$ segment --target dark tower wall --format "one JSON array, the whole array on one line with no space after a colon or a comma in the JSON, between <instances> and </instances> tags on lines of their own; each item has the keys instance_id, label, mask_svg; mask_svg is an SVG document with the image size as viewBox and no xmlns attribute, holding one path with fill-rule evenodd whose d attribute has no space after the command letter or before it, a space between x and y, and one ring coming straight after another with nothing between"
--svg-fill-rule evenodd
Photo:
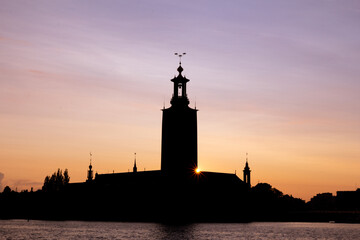
<instances>
[{"instance_id":1,"label":"dark tower wall","mask_svg":"<svg viewBox=\"0 0 360 240\"><path fill-rule=\"evenodd\" d=\"M193 174L197 166L197 110L188 107L189 101L186 92L186 84L189 80L182 76L181 73L183 69L180 65L178 69L179 75L171 80L174 84L174 91L171 103L171 108L163 109L162 130L161 166L161 171L170 175L179 175L183 176Z\"/></svg>"},{"instance_id":2,"label":"dark tower wall","mask_svg":"<svg viewBox=\"0 0 360 240\"><path fill-rule=\"evenodd\" d=\"M188 107L184 108L174 108L163 109L162 135L161 170L167 173L177 174L188 173L193 173L197 166L197 111Z\"/></svg>"}]
</instances>

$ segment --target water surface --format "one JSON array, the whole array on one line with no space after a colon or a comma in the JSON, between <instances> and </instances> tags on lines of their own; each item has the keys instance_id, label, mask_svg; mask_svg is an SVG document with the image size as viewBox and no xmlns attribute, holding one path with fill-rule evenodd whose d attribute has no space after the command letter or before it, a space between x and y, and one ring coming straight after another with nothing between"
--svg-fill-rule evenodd
<instances>
[{"instance_id":1,"label":"water surface","mask_svg":"<svg viewBox=\"0 0 360 240\"><path fill-rule=\"evenodd\" d=\"M25 220L0 220L0 239L68 239L74 239L78 240L87 239L150 239L195 239L199 240L206 239L272 239L276 240L295 239L360 239L360 224L312 223L235 223L218 224L206 223L183 225L167 225L155 223L135 223L113 222L92 222L70 221L40 221L30 220L29 222Z\"/></svg>"}]
</instances>

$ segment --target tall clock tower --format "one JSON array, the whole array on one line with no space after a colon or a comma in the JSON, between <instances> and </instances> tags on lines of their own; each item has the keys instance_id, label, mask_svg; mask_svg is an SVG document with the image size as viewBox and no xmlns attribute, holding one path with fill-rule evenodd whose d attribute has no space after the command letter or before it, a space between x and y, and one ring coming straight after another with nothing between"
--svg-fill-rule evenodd
<instances>
[{"instance_id":1,"label":"tall clock tower","mask_svg":"<svg viewBox=\"0 0 360 240\"><path fill-rule=\"evenodd\" d=\"M183 69L180 62L178 69L177 70L179 75L170 80L173 82L173 93L171 101L171 107L161 110L163 111L162 124L162 135L161 158L161 170L164 174L172 176L188 176L193 174L197 167L197 110L189 107L189 100L187 96L187 83L190 81L186 77L182 75Z\"/></svg>"}]
</instances>

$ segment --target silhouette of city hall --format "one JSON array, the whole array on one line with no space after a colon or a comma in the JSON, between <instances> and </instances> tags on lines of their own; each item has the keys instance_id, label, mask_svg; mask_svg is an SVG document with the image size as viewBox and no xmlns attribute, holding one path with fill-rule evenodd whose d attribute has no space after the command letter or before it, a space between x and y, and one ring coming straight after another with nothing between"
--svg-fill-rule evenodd
<instances>
[{"instance_id":1,"label":"silhouette of city hall","mask_svg":"<svg viewBox=\"0 0 360 240\"><path fill-rule=\"evenodd\" d=\"M229 211L240 214L244 209L243 203L250 188L250 170L247 160L244 170L244 182L236 174L198 171L197 126L197 109L189 108L189 100L187 96L187 84L190 80L182 75L183 69L180 61L178 70L178 75L171 79L173 83L173 93L170 107L162 109L161 169L154 171L138 171L136 163L136 153L134 161L133 171L120 173L96 174L94 179L91 159L86 182L70 184L69 190L82 199L86 196L101 204L102 208L95 208L91 205L96 219L103 217L107 219L145 220L183 220L216 219L229 217ZM200 216L193 214L194 207ZM84 215L91 214L87 211L83 211Z\"/></svg>"},{"instance_id":2,"label":"silhouette of city hall","mask_svg":"<svg viewBox=\"0 0 360 240\"><path fill-rule=\"evenodd\" d=\"M99 174L94 175L91 153L89 167L86 181L79 183L68 183L60 169L51 176L45 177L43 189L35 192L21 192L13 191L7 186L0 195L0 203L3 207L0 212L0 218L5 219L17 218L26 219L57 220L125 221L158 222L166 223L219 222L280 221L300 222L304 221L317 222L315 221L359 222L359 204L360 188L356 191L338 191L336 198L330 193L323 193L316 196L307 204L302 200L283 193L267 183L259 183L252 188L250 184L250 170L247 154L242 181L236 174L202 171L198 171L197 146L197 110L189 107L189 101L187 95L187 85L189 81L182 73L181 60L178 69L178 75L172 79L173 85L173 93L170 107L162 109L161 170L153 171L138 171L136 153L132 171L121 173Z\"/></svg>"},{"instance_id":3,"label":"silhouette of city hall","mask_svg":"<svg viewBox=\"0 0 360 240\"><path fill-rule=\"evenodd\" d=\"M179 75L170 80L173 82L173 93L171 101L171 107L162 109L163 116L162 121L161 159L161 171L137 171L136 157L134 163L133 172L102 174L96 174L94 181L93 178L93 172L91 163L89 166L87 183L93 181L99 184L108 184L120 181L126 181L127 177L129 181L133 181L137 178L150 177L162 177L160 176L182 179L190 179L197 175L202 178L210 180L215 177L214 181L218 180L223 181L229 180L244 183L234 174L207 172L197 172L198 165L197 134L197 109L193 109L189 107L189 100L187 96L187 84L190 80L182 75L183 69L181 61L177 70ZM250 170L247 160L244 170L244 182L250 186Z\"/></svg>"}]
</instances>

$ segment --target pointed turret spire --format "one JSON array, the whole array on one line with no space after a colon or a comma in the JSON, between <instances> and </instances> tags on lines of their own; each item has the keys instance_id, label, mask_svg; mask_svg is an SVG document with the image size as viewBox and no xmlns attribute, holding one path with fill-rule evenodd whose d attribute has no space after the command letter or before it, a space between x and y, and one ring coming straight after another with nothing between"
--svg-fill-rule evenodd
<instances>
[{"instance_id":1,"label":"pointed turret spire","mask_svg":"<svg viewBox=\"0 0 360 240\"><path fill-rule=\"evenodd\" d=\"M90 163L89 167L91 170L92 166L92 153L90 151Z\"/></svg>"},{"instance_id":2,"label":"pointed turret spire","mask_svg":"<svg viewBox=\"0 0 360 240\"><path fill-rule=\"evenodd\" d=\"M89 168L87 176L87 182L91 182L93 180L93 176L92 163L92 154L90 151L90 161Z\"/></svg>"},{"instance_id":3,"label":"pointed turret spire","mask_svg":"<svg viewBox=\"0 0 360 240\"><path fill-rule=\"evenodd\" d=\"M251 171L248 164L248 153L246 153L246 163L243 171L244 175L244 179L243 180L249 187L251 186L250 181L250 173Z\"/></svg>"},{"instance_id":4,"label":"pointed turret spire","mask_svg":"<svg viewBox=\"0 0 360 240\"><path fill-rule=\"evenodd\" d=\"M134 153L134 163L133 172L136 173L137 172L136 159L136 153Z\"/></svg>"},{"instance_id":5,"label":"pointed turret spire","mask_svg":"<svg viewBox=\"0 0 360 240\"><path fill-rule=\"evenodd\" d=\"M246 153L246 160L245 169L249 170L250 169L248 163L248 153Z\"/></svg>"}]
</instances>

